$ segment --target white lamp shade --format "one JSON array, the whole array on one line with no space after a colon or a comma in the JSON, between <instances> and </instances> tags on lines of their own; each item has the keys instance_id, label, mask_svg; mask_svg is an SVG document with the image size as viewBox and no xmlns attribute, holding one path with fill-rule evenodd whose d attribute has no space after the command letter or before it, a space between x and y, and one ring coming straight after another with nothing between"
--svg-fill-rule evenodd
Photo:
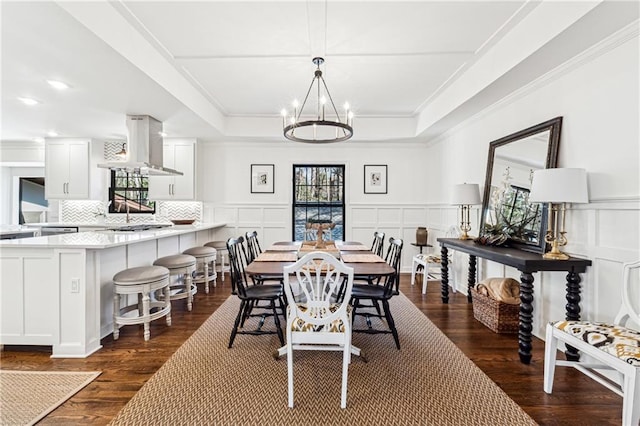
<instances>
[{"instance_id":1,"label":"white lamp shade","mask_svg":"<svg viewBox=\"0 0 640 426\"><path fill-rule=\"evenodd\" d=\"M534 171L529 199L530 202L569 203L588 203L587 177L585 169L573 168L549 168Z\"/></svg>"},{"instance_id":2,"label":"white lamp shade","mask_svg":"<svg viewBox=\"0 0 640 426\"><path fill-rule=\"evenodd\" d=\"M468 184L458 184L454 186L451 199L451 204L456 205L474 205L481 204L480 193L478 184Z\"/></svg>"}]
</instances>

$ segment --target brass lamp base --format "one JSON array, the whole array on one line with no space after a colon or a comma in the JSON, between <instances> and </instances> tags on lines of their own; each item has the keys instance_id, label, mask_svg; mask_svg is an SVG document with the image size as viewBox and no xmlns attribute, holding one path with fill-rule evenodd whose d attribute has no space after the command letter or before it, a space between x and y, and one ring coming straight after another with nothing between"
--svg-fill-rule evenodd
<instances>
[{"instance_id":1,"label":"brass lamp base","mask_svg":"<svg viewBox=\"0 0 640 426\"><path fill-rule=\"evenodd\" d=\"M566 254L560 251L558 247L558 241L553 239L552 243L552 247L551 251L548 252L543 255L544 260L545 259L558 260L567 260L571 257Z\"/></svg>"},{"instance_id":2,"label":"brass lamp base","mask_svg":"<svg viewBox=\"0 0 640 426\"><path fill-rule=\"evenodd\" d=\"M475 238L473 237L468 235L466 231L465 231L457 238L460 240L469 240Z\"/></svg>"},{"instance_id":3,"label":"brass lamp base","mask_svg":"<svg viewBox=\"0 0 640 426\"><path fill-rule=\"evenodd\" d=\"M555 253L551 252L548 252L543 255L543 258L547 259L556 260L567 260L571 257L562 252Z\"/></svg>"}]
</instances>

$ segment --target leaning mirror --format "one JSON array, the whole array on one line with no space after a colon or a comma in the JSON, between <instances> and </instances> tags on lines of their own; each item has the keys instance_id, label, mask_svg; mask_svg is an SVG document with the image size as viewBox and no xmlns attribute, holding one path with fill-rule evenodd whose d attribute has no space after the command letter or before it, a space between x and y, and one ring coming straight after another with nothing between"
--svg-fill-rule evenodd
<instances>
[{"instance_id":1,"label":"leaning mirror","mask_svg":"<svg viewBox=\"0 0 640 426\"><path fill-rule=\"evenodd\" d=\"M533 172L539 169L556 167L562 120L562 116L550 120L501 138L490 143L481 218L479 242L485 244L504 244L522 249L541 253L545 251L544 231L547 225L546 205L538 203L529 203L528 199Z\"/></svg>"}]
</instances>

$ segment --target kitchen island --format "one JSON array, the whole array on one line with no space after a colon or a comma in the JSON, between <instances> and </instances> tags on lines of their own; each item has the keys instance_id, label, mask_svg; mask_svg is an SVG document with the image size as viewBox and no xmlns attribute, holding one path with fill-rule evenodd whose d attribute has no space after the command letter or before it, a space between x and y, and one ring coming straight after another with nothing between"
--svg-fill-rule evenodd
<instances>
[{"instance_id":1,"label":"kitchen island","mask_svg":"<svg viewBox=\"0 0 640 426\"><path fill-rule=\"evenodd\" d=\"M0 241L0 345L37 345L52 346L52 358L86 357L101 348L100 339L113 332L113 294L112 277L119 271L133 267L150 265L159 257L181 253L186 249L214 240L216 229L224 227L224 223L176 226L169 228L135 232L96 231Z\"/></svg>"}]
</instances>

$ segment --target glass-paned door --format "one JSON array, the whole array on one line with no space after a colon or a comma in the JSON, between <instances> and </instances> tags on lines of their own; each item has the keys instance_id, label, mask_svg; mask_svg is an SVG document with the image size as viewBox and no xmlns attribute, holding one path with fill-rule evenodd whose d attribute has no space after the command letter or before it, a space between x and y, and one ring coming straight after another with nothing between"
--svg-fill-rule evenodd
<instances>
[{"instance_id":1,"label":"glass-paned door","mask_svg":"<svg viewBox=\"0 0 640 426\"><path fill-rule=\"evenodd\" d=\"M345 190L344 173L345 165L293 165L293 172L293 239L298 241L307 239L316 239L313 227L319 224L328 228L323 239L344 240L345 218L345 203L344 198Z\"/></svg>"}]
</instances>

